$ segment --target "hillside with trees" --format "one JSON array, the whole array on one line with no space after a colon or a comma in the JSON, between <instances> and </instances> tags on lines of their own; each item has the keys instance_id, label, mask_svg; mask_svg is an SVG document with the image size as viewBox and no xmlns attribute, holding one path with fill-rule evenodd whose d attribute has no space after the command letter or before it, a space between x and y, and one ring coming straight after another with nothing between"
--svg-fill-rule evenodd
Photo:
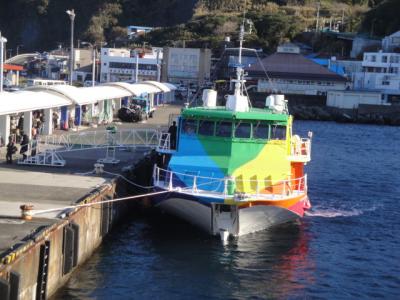
<instances>
[{"instance_id":1,"label":"hillside with trees","mask_svg":"<svg viewBox=\"0 0 400 300\"><path fill-rule=\"evenodd\" d=\"M254 23L254 32L245 39L248 46L259 47L271 52L278 44L292 39L302 32L313 32L316 27L316 15L319 10L319 30L336 27L342 31L371 33L377 36L382 36L400 29L400 22L397 13L400 9L400 1L396 0L237 0L150 0L144 1L132 0L4 0L0 2L0 30L9 39L8 48L15 48L19 45L24 45L24 51L53 49L62 44L67 47L70 33L70 21L65 11L74 7L76 13L75 26L75 40L86 41L99 44L105 42L111 45L129 45L130 41L126 40L126 26L131 25L153 26L157 28L152 33L135 42L160 46L169 45L210 46L216 46L228 35L235 41L238 25L243 17L243 11Z\"/></svg>"}]
</instances>

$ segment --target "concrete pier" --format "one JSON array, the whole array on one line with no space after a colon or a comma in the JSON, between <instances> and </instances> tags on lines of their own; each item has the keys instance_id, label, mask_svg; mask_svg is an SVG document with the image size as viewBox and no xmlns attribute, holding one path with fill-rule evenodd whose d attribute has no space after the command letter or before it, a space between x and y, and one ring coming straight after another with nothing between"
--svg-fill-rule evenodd
<instances>
[{"instance_id":1,"label":"concrete pier","mask_svg":"<svg viewBox=\"0 0 400 300\"><path fill-rule=\"evenodd\" d=\"M129 213L129 201L98 204L86 207L72 208L64 208L79 204L96 203L103 200L124 197L127 183L114 174L120 174L122 168L133 164L146 153L146 149L117 150L116 154L120 162L115 165L105 165L104 169L110 173L97 175L92 172L97 159L105 156L105 149L88 149L63 153L63 158L68 162L64 168L56 168L33 166L9 165L4 163L5 150L4 146L0 152L0 299L46 299L52 296L70 277L74 270L92 254L122 215ZM116 125L120 128L138 127L143 128L165 127L169 120L170 114L179 114L180 107L171 106L159 109L156 113L156 117L143 123ZM20 206L24 204L33 205L33 210L61 209L42 214L34 215L32 220L22 220Z\"/></svg>"}]
</instances>

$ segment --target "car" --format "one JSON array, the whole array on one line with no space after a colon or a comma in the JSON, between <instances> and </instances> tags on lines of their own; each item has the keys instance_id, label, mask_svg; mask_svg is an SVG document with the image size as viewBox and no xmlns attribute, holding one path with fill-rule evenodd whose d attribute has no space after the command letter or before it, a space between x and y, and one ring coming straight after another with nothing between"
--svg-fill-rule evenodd
<instances>
[{"instance_id":1,"label":"car","mask_svg":"<svg viewBox=\"0 0 400 300\"><path fill-rule=\"evenodd\" d=\"M92 80L85 80L83 86L86 87L91 87L92 85ZM99 83L95 82L95 86L96 85Z\"/></svg>"},{"instance_id":2,"label":"car","mask_svg":"<svg viewBox=\"0 0 400 300\"><path fill-rule=\"evenodd\" d=\"M187 88L188 90L187 86L186 86L182 84L181 84L179 86L178 84L176 91L178 92L182 92L180 93L184 92L187 92Z\"/></svg>"}]
</instances>

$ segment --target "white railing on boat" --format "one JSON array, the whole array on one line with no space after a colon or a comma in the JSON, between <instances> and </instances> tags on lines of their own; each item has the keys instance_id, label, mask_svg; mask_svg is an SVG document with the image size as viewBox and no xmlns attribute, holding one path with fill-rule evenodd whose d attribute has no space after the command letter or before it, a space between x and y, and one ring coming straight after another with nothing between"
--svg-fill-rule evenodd
<instances>
[{"instance_id":1,"label":"white railing on boat","mask_svg":"<svg viewBox=\"0 0 400 300\"><path fill-rule=\"evenodd\" d=\"M176 150L171 147L171 137L170 133L161 133L159 139L158 144L156 150L161 153L172 153Z\"/></svg>"},{"instance_id":2,"label":"white railing on boat","mask_svg":"<svg viewBox=\"0 0 400 300\"><path fill-rule=\"evenodd\" d=\"M287 158L291 161L298 162L309 162L311 159L311 138L301 138L296 135L292 137L289 157ZM172 153L177 150L171 148L171 138L170 133L161 133L158 140L157 151L161 153Z\"/></svg>"},{"instance_id":3,"label":"white railing on boat","mask_svg":"<svg viewBox=\"0 0 400 300\"><path fill-rule=\"evenodd\" d=\"M293 136L291 142L289 161L302 162L309 162L311 159L311 138L301 138L297 136Z\"/></svg>"},{"instance_id":4,"label":"white railing on boat","mask_svg":"<svg viewBox=\"0 0 400 300\"><path fill-rule=\"evenodd\" d=\"M182 173L166 170L155 166L153 174L153 184L158 187L172 191L176 191L186 193L207 195L211 197L227 197L232 196L237 199L247 199L256 197L259 199L280 199L298 195L305 194L307 190L307 174L299 178L284 180L272 180L268 179L256 180L245 180L238 178L224 177L226 178L219 178L202 176L191 173Z\"/></svg>"}]
</instances>

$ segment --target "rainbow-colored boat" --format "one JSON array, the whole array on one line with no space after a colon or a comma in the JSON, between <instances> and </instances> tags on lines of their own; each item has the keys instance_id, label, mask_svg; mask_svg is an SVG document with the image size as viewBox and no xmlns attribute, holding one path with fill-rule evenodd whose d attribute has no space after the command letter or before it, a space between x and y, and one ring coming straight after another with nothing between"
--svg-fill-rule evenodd
<instances>
[{"instance_id":1,"label":"rainbow-colored boat","mask_svg":"<svg viewBox=\"0 0 400 300\"><path fill-rule=\"evenodd\" d=\"M267 96L265 109L251 108L249 98L243 94L244 87L243 70L239 62L234 94L227 96L226 106L216 106L216 91L206 90L203 94L203 107L184 108L178 120L176 145L171 145L171 137L168 132L162 136L157 149L164 159L154 167L153 182L155 189L168 192L158 196L156 202L163 210L180 217L214 235L220 235L224 241L230 236L238 236L261 230L271 226L296 220L303 216L305 211L311 207L307 194L307 176L303 171L304 164L310 161L311 147L311 135L303 139L296 135L292 135L293 118L288 114L286 103L282 95Z\"/></svg>"}]
</instances>

